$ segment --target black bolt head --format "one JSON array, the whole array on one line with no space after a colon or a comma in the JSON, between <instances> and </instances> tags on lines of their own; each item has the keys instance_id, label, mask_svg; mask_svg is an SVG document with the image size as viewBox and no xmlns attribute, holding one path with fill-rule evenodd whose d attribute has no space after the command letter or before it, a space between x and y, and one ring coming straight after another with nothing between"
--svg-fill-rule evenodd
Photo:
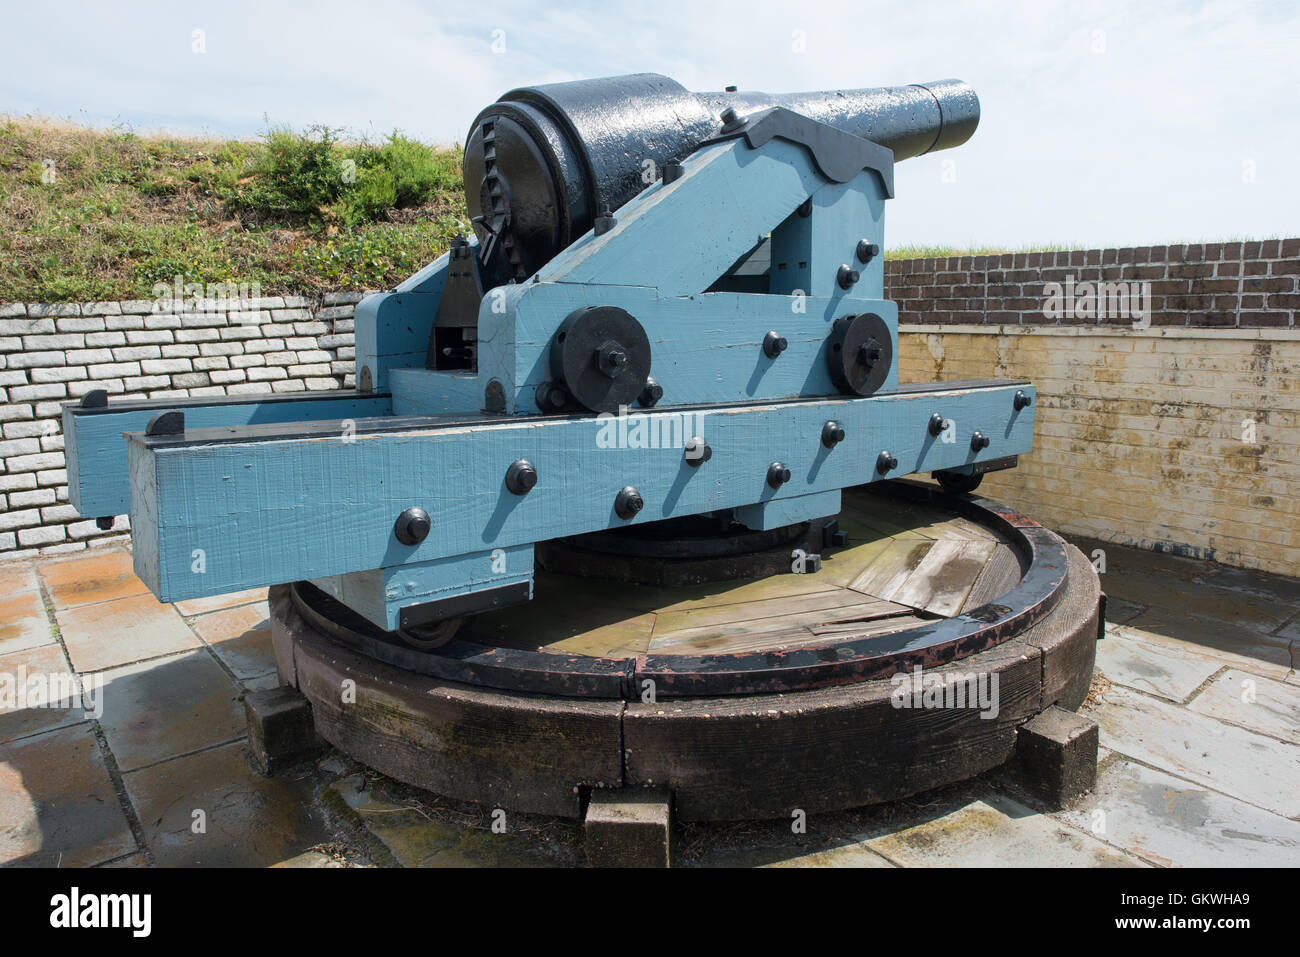
<instances>
[{"instance_id":1,"label":"black bolt head","mask_svg":"<svg viewBox=\"0 0 1300 957\"><path fill-rule=\"evenodd\" d=\"M663 387L652 377L647 377L646 384L638 398L638 402L642 407L651 408L655 406L662 398L664 394Z\"/></svg>"},{"instance_id":2,"label":"black bolt head","mask_svg":"<svg viewBox=\"0 0 1300 957\"><path fill-rule=\"evenodd\" d=\"M972 435L970 446L973 451L978 452L988 447L991 440L980 431L975 431Z\"/></svg>"},{"instance_id":3,"label":"black bolt head","mask_svg":"<svg viewBox=\"0 0 1300 957\"><path fill-rule=\"evenodd\" d=\"M845 290L852 288L860 279L860 274L858 270L852 268L846 264L842 264L837 271L837 282L840 287Z\"/></svg>"},{"instance_id":4,"label":"black bolt head","mask_svg":"<svg viewBox=\"0 0 1300 957\"><path fill-rule=\"evenodd\" d=\"M644 506L643 500L638 490L632 486L626 486L616 495L615 509L616 513L620 518L629 519L635 516Z\"/></svg>"},{"instance_id":5,"label":"black bolt head","mask_svg":"<svg viewBox=\"0 0 1300 957\"><path fill-rule=\"evenodd\" d=\"M698 467L712 458L712 450L708 443L700 437L696 436L686 442L684 450L684 460L689 466Z\"/></svg>"},{"instance_id":6,"label":"black bolt head","mask_svg":"<svg viewBox=\"0 0 1300 957\"><path fill-rule=\"evenodd\" d=\"M505 482L508 490L517 495L524 495L537 485L538 479L538 474L532 463L525 459L519 459L512 463L507 470Z\"/></svg>"},{"instance_id":7,"label":"black bolt head","mask_svg":"<svg viewBox=\"0 0 1300 957\"><path fill-rule=\"evenodd\" d=\"M824 424L821 435L822 444L827 448L833 448L845 439L846 433L844 428L835 420L829 420Z\"/></svg>"},{"instance_id":8,"label":"black bolt head","mask_svg":"<svg viewBox=\"0 0 1300 957\"><path fill-rule=\"evenodd\" d=\"M858 260L864 264L869 263L875 256L879 254L879 246L865 239L861 239L858 243L855 250Z\"/></svg>"},{"instance_id":9,"label":"black bolt head","mask_svg":"<svg viewBox=\"0 0 1300 957\"><path fill-rule=\"evenodd\" d=\"M778 461L772 463L768 468L766 479L769 486L776 489L790 481L791 477L791 470L782 463Z\"/></svg>"},{"instance_id":10,"label":"black bolt head","mask_svg":"<svg viewBox=\"0 0 1300 957\"><path fill-rule=\"evenodd\" d=\"M774 331L769 331L764 338L762 346L764 354L768 357L774 359L780 356L788 347L788 340Z\"/></svg>"},{"instance_id":11,"label":"black bolt head","mask_svg":"<svg viewBox=\"0 0 1300 957\"><path fill-rule=\"evenodd\" d=\"M1032 400L1030 396L1022 390L1017 390L1013 397L1013 408L1018 411L1030 406L1032 404Z\"/></svg>"},{"instance_id":12,"label":"black bolt head","mask_svg":"<svg viewBox=\"0 0 1300 957\"><path fill-rule=\"evenodd\" d=\"M898 467L898 460L888 450L884 450L879 454L876 465L877 470L880 474L884 475Z\"/></svg>"},{"instance_id":13,"label":"black bolt head","mask_svg":"<svg viewBox=\"0 0 1300 957\"><path fill-rule=\"evenodd\" d=\"M404 510L398 517L394 526L394 534L401 543L410 546L417 545L427 537L431 529L431 520L429 515L424 509L417 507L411 507Z\"/></svg>"},{"instance_id":14,"label":"black bolt head","mask_svg":"<svg viewBox=\"0 0 1300 957\"><path fill-rule=\"evenodd\" d=\"M940 414L936 412L931 415L928 421L927 428L930 435L937 437L942 434L947 426L947 420Z\"/></svg>"},{"instance_id":15,"label":"black bolt head","mask_svg":"<svg viewBox=\"0 0 1300 957\"><path fill-rule=\"evenodd\" d=\"M856 357L857 362L862 365L870 366L880 359L883 353L881 345L873 338L867 342L860 345Z\"/></svg>"}]
</instances>

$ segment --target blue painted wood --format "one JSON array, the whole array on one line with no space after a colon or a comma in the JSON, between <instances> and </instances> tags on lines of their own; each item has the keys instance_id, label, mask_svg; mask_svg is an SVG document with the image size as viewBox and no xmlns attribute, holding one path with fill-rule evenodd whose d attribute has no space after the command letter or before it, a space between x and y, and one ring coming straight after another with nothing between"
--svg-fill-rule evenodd
<instances>
[{"instance_id":1,"label":"blue painted wood","mask_svg":"<svg viewBox=\"0 0 1300 957\"><path fill-rule=\"evenodd\" d=\"M683 161L684 175L666 187L660 180L618 210L616 226L598 238L590 231L537 272L541 282L618 285L655 285L665 296L687 296L704 291L827 181L817 172L805 148L775 139L755 151L738 139L705 147Z\"/></svg>"},{"instance_id":2,"label":"blue painted wood","mask_svg":"<svg viewBox=\"0 0 1300 957\"><path fill-rule=\"evenodd\" d=\"M428 415L476 412L483 408L484 398L478 376L472 373L442 372L418 368L389 368L388 381L392 395L393 413L397 415Z\"/></svg>"},{"instance_id":3,"label":"blue painted wood","mask_svg":"<svg viewBox=\"0 0 1300 957\"><path fill-rule=\"evenodd\" d=\"M501 586L522 582L531 584L534 567L533 545L521 545L505 548L486 550L440 559L313 579L314 584L382 628L393 630L398 629L403 608Z\"/></svg>"},{"instance_id":4,"label":"blue painted wood","mask_svg":"<svg viewBox=\"0 0 1300 957\"><path fill-rule=\"evenodd\" d=\"M309 395L240 397L221 400L126 401L112 402L106 409L84 409L75 404L65 405L62 416L70 502L83 516L97 518L127 513L130 503L125 432L142 432L157 412L175 409L184 411L187 429L272 423L286 423L369 417L391 414L393 405L387 394L368 395L349 390Z\"/></svg>"},{"instance_id":5,"label":"blue painted wood","mask_svg":"<svg viewBox=\"0 0 1300 957\"><path fill-rule=\"evenodd\" d=\"M395 368L424 368L429 339L446 277L450 253L445 253L390 292L371 295L360 301L354 313L354 331L357 379L360 384L367 369L372 390L381 392L389 390L388 371ZM471 240L471 246L477 254L477 242Z\"/></svg>"},{"instance_id":6,"label":"blue painted wood","mask_svg":"<svg viewBox=\"0 0 1300 957\"><path fill-rule=\"evenodd\" d=\"M901 465L889 478L1030 451L1035 405L1015 413L1011 396L1025 384L975 388L952 382L935 391L886 393L863 399L831 399L684 411L713 449L712 459L697 469L687 465L681 448L609 448L599 440L609 421L591 417L525 418L499 424L365 435L201 444L151 443L138 433L129 438L136 571L158 596L168 601L293 580L343 574L540 541L625 524L614 512L614 497L624 485L637 485L646 505L633 521L650 521L834 490L877 479L874 467L879 451L889 449ZM403 508L421 506L433 517L434 532L414 548L397 543L392 525ZM518 457L533 461L541 480L528 495L513 495L504 486L506 470ZM792 468L793 480L777 491L766 485L766 470L775 459ZM930 436L926 426L935 411L955 422L953 443ZM841 422L848 437L832 450L820 444L821 428L828 418ZM978 456L969 449L969 435L977 428L993 441Z\"/></svg>"},{"instance_id":7,"label":"blue painted wood","mask_svg":"<svg viewBox=\"0 0 1300 957\"><path fill-rule=\"evenodd\" d=\"M788 498L776 498L758 504L742 506L736 509L736 519L748 528L761 531L779 528L800 522L837 515L841 508L841 490L820 492Z\"/></svg>"},{"instance_id":8,"label":"blue painted wood","mask_svg":"<svg viewBox=\"0 0 1300 957\"><path fill-rule=\"evenodd\" d=\"M848 184L828 184L812 194L809 216L794 212L772 232L770 290L774 294L788 295L800 289L808 296L882 298L884 294L883 255L878 255L865 265L856 258L857 242L864 239L884 249L884 221L886 197L879 176L865 171ZM838 286L837 273L842 264L860 271L860 282L846 293Z\"/></svg>"},{"instance_id":9,"label":"blue painted wood","mask_svg":"<svg viewBox=\"0 0 1300 957\"><path fill-rule=\"evenodd\" d=\"M844 295L832 298L791 297L720 292L669 299L648 286L611 286L540 282L503 289L503 313L480 313L480 382L500 381L506 394L508 413L536 414L536 387L550 379L549 346L560 323L573 311L584 306L615 304L629 311L645 327L652 349L651 373L664 388L666 404L714 404L728 401L838 395L826 365L826 339L835 317L871 310L885 319L897 355L897 305L885 299L860 299ZM772 329L788 339L789 349L775 360L762 352L763 337ZM896 363L883 387L897 387Z\"/></svg>"}]
</instances>

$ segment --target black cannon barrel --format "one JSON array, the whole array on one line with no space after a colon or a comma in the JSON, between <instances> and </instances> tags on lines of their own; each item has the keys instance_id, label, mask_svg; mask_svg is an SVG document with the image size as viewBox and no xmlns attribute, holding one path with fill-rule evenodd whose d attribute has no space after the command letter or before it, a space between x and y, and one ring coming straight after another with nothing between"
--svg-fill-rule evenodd
<instances>
[{"instance_id":1,"label":"black cannon barrel","mask_svg":"<svg viewBox=\"0 0 1300 957\"><path fill-rule=\"evenodd\" d=\"M485 281L492 285L526 278L587 230L603 209L616 210L654 180L662 165L682 160L720 130L719 114L729 106L742 115L770 107L781 106L892 149L895 161L962 144L973 134L979 119L979 101L970 86L955 79L898 87L770 95L762 92L692 93L668 77L648 73L534 86L512 90L477 116L466 140L464 172L467 205L484 251Z\"/></svg>"}]
</instances>

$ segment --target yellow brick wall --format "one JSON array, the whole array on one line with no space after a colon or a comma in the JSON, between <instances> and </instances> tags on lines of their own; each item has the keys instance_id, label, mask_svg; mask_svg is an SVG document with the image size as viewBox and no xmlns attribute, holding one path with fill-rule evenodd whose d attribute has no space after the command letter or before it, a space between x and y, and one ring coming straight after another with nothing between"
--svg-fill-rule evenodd
<instances>
[{"instance_id":1,"label":"yellow brick wall","mask_svg":"<svg viewBox=\"0 0 1300 957\"><path fill-rule=\"evenodd\" d=\"M900 331L900 379L903 383L996 377L1027 378L1039 389L1033 452L1016 469L986 476L979 493L1014 506L1059 532L1209 558L1223 563L1293 576L1300 575L1300 330L1156 328L1145 330L1065 326L904 325ZM1254 442L1243 430L1254 422Z\"/></svg>"}]
</instances>

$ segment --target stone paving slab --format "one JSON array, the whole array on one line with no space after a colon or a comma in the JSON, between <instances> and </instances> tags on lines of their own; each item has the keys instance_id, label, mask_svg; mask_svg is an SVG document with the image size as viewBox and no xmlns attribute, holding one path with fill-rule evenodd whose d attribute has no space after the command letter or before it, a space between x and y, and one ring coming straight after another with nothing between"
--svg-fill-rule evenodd
<instances>
[{"instance_id":1,"label":"stone paving slab","mask_svg":"<svg viewBox=\"0 0 1300 957\"><path fill-rule=\"evenodd\" d=\"M74 669L80 673L104 670L147 659L201 647L201 643L172 606L159 603L150 593L55 611L65 646Z\"/></svg>"},{"instance_id":2,"label":"stone paving slab","mask_svg":"<svg viewBox=\"0 0 1300 957\"><path fill-rule=\"evenodd\" d=\"M72 674L58 645L47 646L0 655L0 683L7 682L14 692L13 706L0 700L0 741L8 741L40 732L68 726L88 720L80 700L65 707L34 706L28 698L27 686L33 676L50 688L49 678L71 678Z\"/></svg>"},{"instance_id":3,"label":"stone paving slab","mask_svg":"<svg viewBox=\"0 0 1300 957\"><path fill-rule=\"evenodd\" d=\"M866 846L903 867L1061 867L1146 866L1143 862L1095 838L1052 819L1007 796L993 794L936 818L892 833L865 839Z\"/></svg>"},{"instance_id":4,"label":"stone paving slab","mask_svg":"<svg viewBox=\"0 0 1300 957\"><path fill-rule=\"evenodd\" d=\"M1162 616L1142 625L1145 616L1139 616L1132 625L1107 625L1107 639L1098 645L1098 656L1106 652L1102 645L1113 637L1121 639L1134 639L1153 649L1162 649L1170 658L1189 657L1212 657L1224 666L1240 668L1263 676L1281 679L1291 670L1289 651L1284 647L1266 643L1251 635L1237 635L1242 640L1234 642L1228 626L1218 632L1207 624L1185 618L1181 620L1167 612L1160 612Z\"/></svg>"},{"instance_id":5,"label":"stone paving slab","mask_svg":"<svg viewBox=\"0 0 1300 957\"><path fill-rule=\"evenodd\" d=\"M1074 808L1060 814L1061 818L1111 844L1135 854L1159 866L1238 867L1247 866L1295 867L1300 861L1300 824L1157 770L1120 760L1104 768L1095 791Z\"/></svg>"},{"instance_id":6,"label":"stone paving slab","mask_svg":"<svg viewBox=\"0 0 1300 957\"><path fill-rule=\"evenodd\" d=\"M147 587L134 573L131 554L120 549L97 550L83 557L45 562L40 565L40 572L55 608L64 609L147 593Z\"/></svg>"},{"instance_id":7,"label":"stone paving slab","mask_svg":"<svg viewBox=\"0 0 1300 957\"><path fill-rule=\"evenodd\" d=\"M1173 648L1170 643L1144 640L1147 633L1134 629L1107 624L1107 638L1097 644L1096 669L1114 683L1155 694L1173 701L1184 701L1209 678L1224 667L1222 659L1185 648Z\"/></svg>"},{"instance_id":8,"label":"stone paving slab","mask_svg":"<svg viewBox=\"0 0 1300 957\"><path fill-rule=\"evenodd\" d=\"M1203 619L1164 607L1153 607L1120 628L1138 633L1148 641L1199 654L1212 654L1227 664L1248 668L1257 674L1280 679L1292 669L1290 642L1230 623ZM1171 593L1170 601L1177 601L1178 593Z\"/></svg>"},{"instance_id":9,"label":"stone paving slab","mask_svg":"<svg viewBox=\"0 0 1300 957\"><path fill-rule=\"evenodd\" d=\"M331 838L322 813L310 800L310 788L303 782L259 777L249 766L244 745L237 743L188 755L124 775L125 788L139 815L146 841L156 863L162 866L261 867L290 859ZM201 811L206 832L196 833L196 811Z\"/></svg>"},{"instance_id":10,"label":"stone paving slab","mask_svg":"<svg viewBox=\"0 0 1300 957\"><path fill-rule=\"evenodd\" d=\"M1105 748L1289 818L1300 814L1300 754L1294 746L1227 724L1170 703L1120 687L1113 687L1097 703L1092 712L1100 726L1100 742Z\"/></svg>"},{"instance_id":11,"label":"stone paving slab","mask_svg":"<svg viewBox=\"0 0 1300 957\"><path fill-rule=\"evenodd\" d=\"M187 618L258 601L266 601L268 588L262 587L223 595L185 600L175 603L176 610Z\"/></svg>"},{"instance_id":12,"label":"stone paving slab","mask_svg":"<svg viewBox=\"0 0 1300 957\"><path fill-rule=\"evenodd\" d=\"M247 728L239 688L205 651L197 651L156 659L102 672L104 709L100 724L122 772L133 770L168 758L231 741L246 734Z\"/></svg>"},{"instance_id":13,"label":"stone paving slab","mask_svg":"<svg viewBox=\"0 0 1300 957\"><path fill-rule=\"evenodd\" d=\"M1236 670L1231 670L1218 677L1189 704L1190 710L1236 724L1300 746L1300 687Z\"/></svg>"},{"instance_id":14,"label":"stone paving slab","mask_svg":"<svg viewBox=\"0 0 1300 957\"><path fill-rule=\"evenodd\" d=\"M25 563L0 563L0 654L54 644L55 639L49 623L34 570Z\"/></svg>"},{"instance_id":15,"label":"stone paving slab","mask_svg":"<svg viewBox=\"0 0 1300 957\"><path fill-rule=\"evenodd\" d=\"M240 680L251 680L275 673L276 667L271 640L269 609L265 600L209 613L195 619L190 623L194 631Z\"/></svg>"},{"instance_id":16,"label":"stone paving slab","mask_svg":"<svg viewBox=\"0 0 1300 957\"><path fill-rule=\"evenodd\" d=\"M0 860L3 864L50 867L84 867L121 857L138 849L111 782L90 726L84 725L50 731L0 746Z\"/></svg>"}]
</instances>

